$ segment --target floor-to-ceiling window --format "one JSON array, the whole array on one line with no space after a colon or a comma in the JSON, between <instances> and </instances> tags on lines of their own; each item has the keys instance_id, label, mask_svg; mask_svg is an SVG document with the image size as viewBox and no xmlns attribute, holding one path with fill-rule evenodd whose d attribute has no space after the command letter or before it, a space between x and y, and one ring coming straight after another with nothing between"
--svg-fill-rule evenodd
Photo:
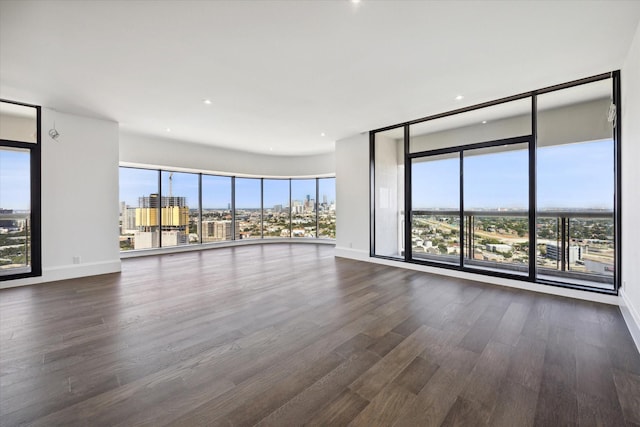
<instances>
[{"instance_id":1,"label":"floor-to-ceiling window","mask_svg":"<svg viewBox=\"0 0 640 427\"><path fill-rule=\"evenodd\" d=\"M202 243L207 243L234 240L233 236L232 185L232 177L224 176L218 176L202 174L202 218L201 229Z\"/></svg>"},{"instance_id":2,"label":"floor-to-ceiling window","mask_svg":"<svg viewBox=\"0 0 640 427\"><path fill-rule=\"evenodd\" d=\"M161 213L162 217L162 246L176 246L200 243L198 226L200 214L199 197L199 174L166 171L162 171L161 175L162 183Z\"/></svg>"},{"instance_id":3,"label":"floor-to-ceiling window","mask_svg":"<svg viewBox=\"0 0 640 427\"><path fill-rule=\"evenodd\" d=\"M619 223L616 219L620 201L616 197L619 132L616 126L617 72L528 93L371 132L372 174L372 255L545 283L615 292L620 242ZM406 199L392 193L401 189ZM403 218L408 226L400 227Z\"/></svg>"},{"instance_id":4,"label":"floor-to-ceiling window","mask_svg":"<svg viewBox=\"0 0 640 427\"><path fill-rule=\"evenodd\" d=\"M458 153L438 154L412 159L411 164L412 193L411 226L411 253L413 258L458 265L460 260L461 246L460 232L461 228L460 217L460 157Z\"/></svg>"},{"instance_id":5,"label":"floor-to-ceiling window","mask_svg":"<svg viewBox=\"0 0 640 427\"><path fill-rule=\"evenodd\" d=\"M301 179L281 178L251 178L139 168L120 166L120 251L246 240L293 238L335 239L336 222L335 181L334 177Z\"/></svg>"},{"instance_id":6,"label":"floor-to-ceiling window","mask_svg":"<svg viewBox=\"0 0 640 427\"><path fill-rule=\"evenodd\" d=\"M336 191L335 178L322 178L318 180L318 236L320 238L336 239Z\"/></svg>"},{"instance_id":7,"label":"floor-to-ceiling window","mask_svg":"<svg viewBox=\"0 0 640 427\"><path fill-rule=\"evenodd\" d=\"M292 237L316 237L317 224L316 211L316 198L317 196L316 179L293 179L291 182L291 209Z\"/></svg>"},{"instance_id":8,"label":"floor-to-ceiling window","mask_svg":"<svg viewBox=\"0 0 640 427\"><path fill-rule=\"evenodd\" d=\"M40 107L27 105L6 101L0 101L0 280L41 275L40 220Z\"/></svg>"},{"instance_id":9,"label":"floor-to-ceiling window","mask_svg":"<svg viewBox=\"0 0 640 427\"><path fill-rule=\"evenodd\" d=\"M261 179L257 178L235 178L235 209L234 213L235 219L236 232L240 239L257 239L262 237L262 224Z\"/></svg>"},{"instance_id":10,"label":"floor-to-ceiling window","mask_svg":"<svg viewBox=\"0 0 640 427\"><path fill-rule=\"evenodd\" d=\"M121 167L119 171L120 195L120 249L124 251L135 249L146 249L160 247L160 222L159 171L133 168Z\"/></svg>"},{"instance_id":11,"label":"floor-to-ceiling window","mask_svg":"<svg viewBox=\"0 0 640 427\"><path fill-rule=\"evenodd\" d=\"M611 78L558 91L542 94L537 97L538 120L537 159L537 256L536 263L538 276L548 280L613 289L616 257L615 226L615 155L614 130L609 114L613 95Z\"/></svg>"},{"instance_id":12,"label":"floor-to-ceiling window","mask_svg":"<svg viewBox=\"0 0 640 427\"><path fill-rule=\"evenodd\" d=\"M266 238L291 237L290 193L290 179L263 179L263 236Z\"/></svg>"},{"instance_id":13,"label":"floor-to-ceiling window","mask_svg":"<svg viewBox=\"0 0 640 427\"><path fill-rule=\"evenodd\" d=\"M405 232L404 201L405 188L404 181L404 127L395 127L388 130L376 133L371 143L371 148L375 164L374 171L375 177L373 183L372 199L375 204L374 214L375 218L372 222L372 243L371 247L372 253L378 256L393 258L403 258L405 250L404 233Z\"/></svg>"}]
</instances>

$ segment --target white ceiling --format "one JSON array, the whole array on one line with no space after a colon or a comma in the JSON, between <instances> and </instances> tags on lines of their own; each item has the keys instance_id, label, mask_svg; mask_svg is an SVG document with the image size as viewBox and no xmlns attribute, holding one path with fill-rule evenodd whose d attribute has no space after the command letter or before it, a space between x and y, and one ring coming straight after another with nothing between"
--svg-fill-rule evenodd
<instances>
[{"instance_id":1,"label":"white ceiling","mask_svg":"<svg viewBox=\"0 0 640 427\"><path fill-rule=\"evenodd\" d=\"M385 1L363 0L358 5L347 0L323 1L0 1L0 98L39 104L60 111L119 121L122 130L266 154L299 155L333 151L334 141L356 133L620 68L640 19L640 1ZM458 93L465 96L460 102L453 99ZM202 99L211 99L212 105L204 105Z\"/></svg>"}]
</instances>

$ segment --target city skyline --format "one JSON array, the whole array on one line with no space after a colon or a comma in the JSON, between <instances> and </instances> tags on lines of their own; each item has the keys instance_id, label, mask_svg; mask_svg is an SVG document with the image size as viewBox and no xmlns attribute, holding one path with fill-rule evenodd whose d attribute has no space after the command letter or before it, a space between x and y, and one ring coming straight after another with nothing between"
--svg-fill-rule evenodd
<instances>
[{"instance_id":1,"label":"city skyline","mask_svg":"<svg viewBox=\"0 0 640 427\"><path fill-rule=\"evenodd\" d=\"M120 202L124 201L129 207L137 207L138 198L157 192L157 170L136 169L123 167L120 171ZM231 202L231 176L203 175L202 184L203 188L202 201L203 209L229 209ZM259 209L261 204L260 199L260 178L238 178L236 180L236 208L241 209ZM198 192L198 182L196 174L173 172L172 187L172 195L186 197L189 205L195 199L194 208L197 208ZM269 209L277 205L289 206L288 187L289 179L272 179L264 178L265 193L264 207ZM292 200L304 200L308 194L315 200L315 178L311 179L292 179L291 187L292 193ZM322 186L323 179L330 180L334 178L320 178L320 204L324 194L330 202L335 202L335 185ZM168 195L168 171L162 171L163 195ZM286 199L282 199L282 189L286 189Z\"/></svg>"}]
</instances>

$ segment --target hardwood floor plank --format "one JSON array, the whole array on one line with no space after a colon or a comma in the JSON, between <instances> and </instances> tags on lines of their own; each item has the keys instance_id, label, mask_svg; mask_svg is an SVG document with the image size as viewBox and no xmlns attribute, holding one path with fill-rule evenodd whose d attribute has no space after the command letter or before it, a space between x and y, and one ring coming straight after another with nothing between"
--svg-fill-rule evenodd
<instances>
[{"instance_id":1,"label":"hardwood floor plank","mask_svg":"<svg viewBox=\"0 0 640 427\"><path fill-rule=\"evenodd\" d=\"M396 333L392 331L389 331L383 336L373 342L368 348L370 350L376 353L381 357L385 356L401 342L407 337Z\"/></svg>"},{"instance_id":2,"label":"hardwood floor plank","mask_svg":"<svg viewBox=\"0 0 640 427\"><path fill-rule=\"evenodd\" d=\"M439 426L443 421L458 398L458 396L466 384L466 378L471 370L462 365L460 369L451 369L447 367L440 367L433 375L417 396L415 401L407 406L406 410L398 419L394 425L404 427L427 426Z\"/></svg>"},{"instance_id":3,"label":"hardwood floor plank","mask_svg":"<svg viewBox=\"0 0 640 427\"><path fill-rule=\"evenodd\" d=\"M371 402L379 392L399 374L423 351L426 344L425 340L428 327L422 326L400 343L381 360L352 383L349 388Z\"/></svg>"},{"instance_id":4,"label":"hardwood floor plank","mask_svg":"<svg viewBox=\"0 0 640 427\"><path fill-rule=\"evenodd\" d=\"M640 376L634 374L630 374L616 369L614 369L614 379L618 398L622 408L624 416L627 422L640 425Z\"/></svg>"},{"instance_id":5,"label":"hardwood floor plank","mask_svg":"<svg viewBox=\"0 0 640 427\"><path fill-rule=\"evenodd\" d=\"M475 366L468 377L466 385L460 396L471 402L475 402L483 405L489 414L492 412L501 389L502 382L506 376L509 363L512 353L512 348L503 344L495 342L489 342L480 356Z\"/></svg>"},{"instance_id":6,"label":"hardwood floor plank","mask_svg":"<svg viewBox=\"0 0 640 427\"><path fill-rule=\"evenodd\" d=\"M431 363L418 356L393 380L393 383L401 387L414 394L418 394L426 384L439 367L438 365Z\"/></svg>"},{"instance_id":7,"label":"hardwood floor plank","mask_svg":"<svg viewBox=\"0 0 640 427\"><path fill-rule=\"evenodd\" d=\"M531 309L531 305L527 305L517 302L512 302L507 309L498 326L492 338L492 340L509 345L514 345L520 337L528 316Z\"/></svg>"},{"instance_id":8,"label":"hardwood floor plank","mask_svg":"<svg viewBox=\"0 0 640 427\"><path fill-rule=\"evenodd\" d=\"M482 353L485 347L493 335L504 314L505 310L492 305L488 305L478 319L474 322L472 327L468 331L460 343L461 347L478 353Z\"/></svg>"},{"instance_id":9,"label":"hardwood floor plank","mask_svg":"<svg viewBox=\"0 0 640 427\"><path fill-rule=\"evenodd\" d=\"M349 384L378 361L379 357L370 351L363 351L352 354L342 363L326 375L304 390L296 395L290 400L261 420L256 426L290 426L300 424L311 417L311 415L320 410L323 405L332 398L344 391Z\"/></svg>"},{"instance_id":10,"label":"hardwood floor plank","mask_svg":"<svg viewBox=\"0 0 640 427\"><path fill-rule=\"evenodd\" d=\"M346 389L339 395L314 415L305 425L311 427L321 427L332 426L339 427L346 426L370 403L360 396Z\"/></svg>"},{"instance_id":11,"label":"hardwood floor plank","mask_svg":"<svg viewBox=\"0 0 640 427\"><path fill-rule=\"evenodd\" d=\"M471 401L459 396L455 401L441 425L444 427L451 427L455 426L459 427L472 425L477 426L483 426L487 425L489 419L490 413L481 403L475 401Z\"/></svg>"},{"instance_id":12,"label":"hardwood floor plank","mask_svg":"<svg viewBox=\"0 0 640 427\"><path fill-rule=\"evenodd\" d=\"M575 376L568 372L557 364L545 364L539 392L534 425L539 426L562 425L578 425L578 412L577 397L575 387Z\"/></svg>"},{"instance_id":13,"label":"hardwood floor plank","mask_svg":"<svg viewBox=\"0 0 640 427\"><path fill-rule=\"evenodd\" d=\"M513 381L507 380L503 384L494 409L487 424L493 427L532 426L534 423L538 392Z\"/></svg>"},{"instance_id":14,"label":"hardwood floor plank","mask_svg":"<svg viewBox=\"0 0 640 427\"><path fill-rule=\"evenodd\" d=\"M391 426L396 422L399 416L405 412L406 408L415 402L416 396L412 393L404 389L393 384L390 384L382 389L376 396L358 415L349 425L355 427L361 426L365 427L374 426Z\"/></svg>"},{"instance_id":15,"label":"hardwood floor plank","mask_svg":"<svg viewBox=\"0 0 640 427\"><path fill-rule=\"evenodd\" d=\"M542 370L545 362L546 342L538 338L531 338L521 335L513 348L513 354L510 361L507 374L507 378L511 381L528 388L537 393L540 387L540 382L542 378Z\"/></svg>"},{"instance_id":16,"label":"hardwood floor plank","mask_svg":"<svg viewBox=\"0 0 640 427\"><path fill-rule=\"evenodd\" d=\"M622 412L618 398L613 375L613 370L606 350L577 340L576 345L576 389L579 399L578 398L579 407L588 406L589 402L597 401L602 413L620 414ZM583 401L583 405L579 404Z\"/></svg>"}]
</instances>

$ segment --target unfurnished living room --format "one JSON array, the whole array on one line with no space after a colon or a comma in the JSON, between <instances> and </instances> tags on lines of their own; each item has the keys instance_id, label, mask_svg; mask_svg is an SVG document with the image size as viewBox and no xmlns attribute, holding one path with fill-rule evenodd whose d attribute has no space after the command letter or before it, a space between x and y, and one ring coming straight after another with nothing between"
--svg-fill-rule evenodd
<instances>
[{"instance_id":1,"label":"unfurnished living room","mask_svg":"<svg viewBox=\"0 0 640 427\"><path fill-rule=\"evenodd\" d=\"M566 426L640 426L640 1L634 1L224 0L0 0L0 426Z\"/></svg>"}]
</instances>

